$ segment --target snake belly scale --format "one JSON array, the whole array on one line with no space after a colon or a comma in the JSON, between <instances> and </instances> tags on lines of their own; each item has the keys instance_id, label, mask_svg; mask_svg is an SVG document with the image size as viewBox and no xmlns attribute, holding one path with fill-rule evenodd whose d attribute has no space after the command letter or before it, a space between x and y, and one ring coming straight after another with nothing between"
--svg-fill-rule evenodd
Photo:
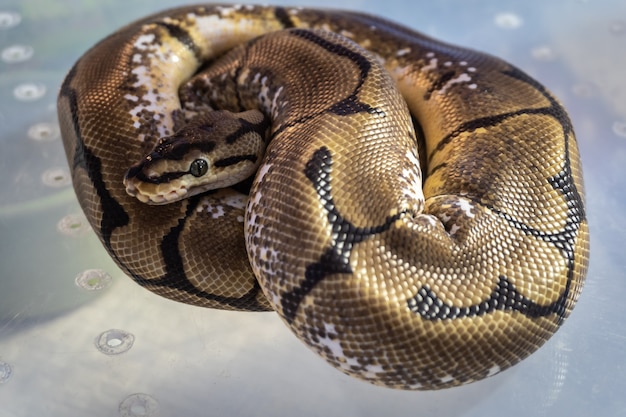
<instances>
[{"instance_id":1,"label":"snake belly scale","mask_svg":"<svg viewBox=\"0 0 626 417\"><path fill-rule=\"evenodd\" d=\"M555 332L570 313L582 289L588 261L588 234L580 160L571 122L561 105L543 86L518 69L495 57L440 42L385 20L353 12L263 6L207 5L172 9L134 22L105 38L81 57L65 78L58 99L60 125L78 199L93 228L116 263L141 286L170 299L206 307L239 310L275 310L296 335L323 358L344 373L380 385L405 389L437 389L460 385L496 374L533 353ZM244 168L256 173L248 180L225 181Z\"/></svg>"}]
</instances>

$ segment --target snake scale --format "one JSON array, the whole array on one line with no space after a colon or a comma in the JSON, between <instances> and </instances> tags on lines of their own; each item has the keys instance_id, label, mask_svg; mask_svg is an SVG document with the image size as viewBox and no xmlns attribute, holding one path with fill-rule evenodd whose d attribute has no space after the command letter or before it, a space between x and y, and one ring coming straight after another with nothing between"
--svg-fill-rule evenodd
<instances>
[{"instance_id":1,"label":"snake scale","mask_svg":"<svg viewBox=\"0 0 626 417\"><path fill-rule=\"evenodd\" d=\"M323 358L344 373L380 385L404 389L437 389L460 385L494 375L533 353L555 332L570 313L582 289L588 262L588 233L579 153L571 122L561 105L541 84L513 66L494 57L434 40L387 20L353 12L263 6L207 5L176 8L136 21L108 36L81 57L63 81L58 100L59 119L76 195L86 215L110 255L135 282L160 295L189 304L222 309L276 311L296 335Z\"/></svg>"}]
</instances>

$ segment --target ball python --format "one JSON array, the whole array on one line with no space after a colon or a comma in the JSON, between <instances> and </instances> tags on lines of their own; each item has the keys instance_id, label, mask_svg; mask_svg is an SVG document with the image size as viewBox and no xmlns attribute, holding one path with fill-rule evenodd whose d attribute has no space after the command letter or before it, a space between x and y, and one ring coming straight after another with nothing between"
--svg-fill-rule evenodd
<instances>
[{"instance_id":1,"label":"ball python","mask_svg":"<svg viewBox=\"0 0 626 417\"><path fill-rule=\"evenodd\" d=\"M494 375L532 354L555 332L570 313L581 292L588 263L588 235L579 152L570 119L557 99L541 84L517 68L493 56L441 42L384 19L355 12L299 8L224 4L183 7L156 14L122 27L87 51L68 72L58 95L59 120L77 199L105 248L121 268L139 284L156 293L183 303L222 309L276 312L299 339L341 372L372 383L393 388L426 390L456 386Z\"/></svg>"}]
</instances>

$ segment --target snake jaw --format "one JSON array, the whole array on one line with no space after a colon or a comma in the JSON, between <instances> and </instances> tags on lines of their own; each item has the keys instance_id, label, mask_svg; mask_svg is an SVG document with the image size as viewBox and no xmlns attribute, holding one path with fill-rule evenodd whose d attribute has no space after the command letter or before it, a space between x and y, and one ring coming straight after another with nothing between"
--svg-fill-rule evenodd
<instances>
[{"instance_id":1,"label":"snake jaw","mask_svg":"<svg viewBox=\"0 0 626 417\"><path fill-rule=\"evenodd\" d=\"M189 196L190 184L184 178L188 176L185 172L177 173L168 173L160 174L157 161L157 168L153 166L155 161L152 158L148 157L142 161L129 169L123 181L127 194L138 199L142 203L153 205L159 205L171 203L180 200Z\"/></svg>"},{"instance_id":2,"label":"snake jaw","mask_svg":"<svg viewBox=\"0 0 626 417\"><path fill-rule=\"evenodd\" d=\"M157 194L148 196L146 195L139 195L137 196L139 200L143 202L148 204L157 205L167 204L186 198L188 191L185 187L180 189L176 189L164 194ZM147 200L146 201L142 201L142 198Z\"/></svg>"},{"instance_id":3,"label":"snake jaw","mask_svg":"<svg viewBox=\"0 0 626 417\"><path fill-rule=\"evenodd\" d=\"M180 181L177 187L172 187L170 182L167 192L160 192L159 187L154 187L154 184L146 184L141 182L129 181L125 179L126 191L130 196L137 198L140 202L151 205L160 205L172 203L190 196L188 187ZM148 186L153 185L153 188Z\"/></svg>"}]
</instances>

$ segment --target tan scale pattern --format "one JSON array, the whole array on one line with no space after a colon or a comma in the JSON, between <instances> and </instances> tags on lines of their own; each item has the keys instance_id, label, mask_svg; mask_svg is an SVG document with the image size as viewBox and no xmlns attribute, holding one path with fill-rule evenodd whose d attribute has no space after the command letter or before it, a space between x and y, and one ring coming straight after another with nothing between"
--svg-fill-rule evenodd
<instances>
[{"instance_id":1,"label":"tan scale pattern","mask_svg":"<svg viewBox=\"0 0 626 417\"><path fill-rule=\"evenodd\" d=\"M439 389L463 384L496 374L532 354L559 328L579 297L587 270L588 236L580 161L571 123L557 100L539 83L498 58L439 42L384 20L356 13L254 6L212 5L173 9L123 27L88 51L68 74L58 98L59 120L78 198L92 226L115 261L142 286L173 300L209 307L248 310L275 309L300 339L342 372L375 384L404 389ZM271 138L251 189L247 208L243 207L245 187L213 191L164 205L146 205L127 194L123 182L127 170L143 158L161 137L175 134L202 111L258 109L272 119ZM190 80L203 63L235 47ZM290 27L313 29L272 32ZM182 160L190 163L198 154L189 154ZM407 107L419 125L415 131ZM233 145L233 157L243 152Z\"/></svg>"}]
</instances>

